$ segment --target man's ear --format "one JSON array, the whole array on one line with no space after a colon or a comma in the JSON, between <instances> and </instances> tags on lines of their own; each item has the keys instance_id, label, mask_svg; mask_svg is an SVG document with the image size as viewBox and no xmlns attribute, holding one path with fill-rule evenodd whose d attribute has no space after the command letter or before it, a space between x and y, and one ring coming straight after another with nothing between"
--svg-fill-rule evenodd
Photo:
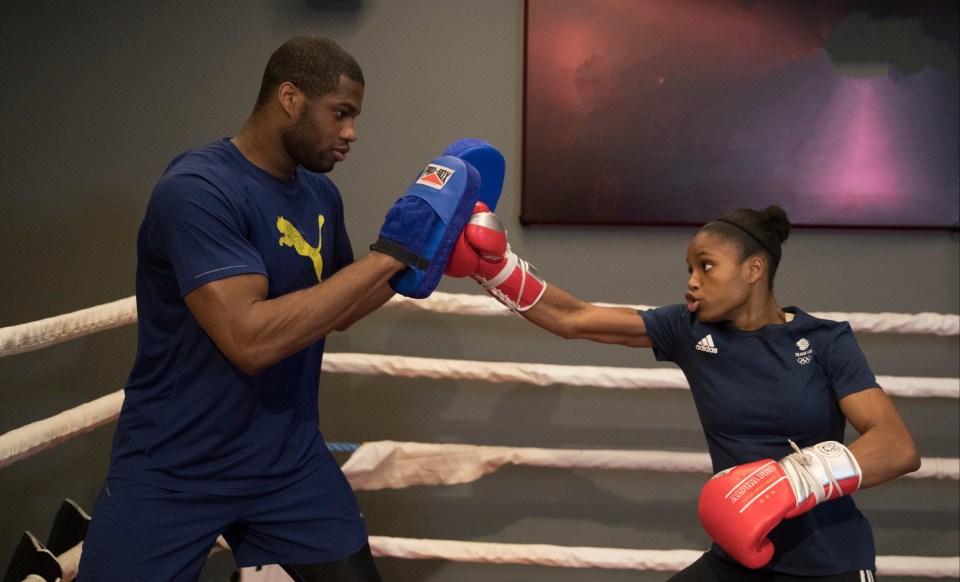
<instances>
[{"instance_id":1,"label":"man's ear","mask_svg":"<svg viewBox=\"0 0 960 582\"><path fill-rule=\"evenodd\" d=\"M276 94L276 98L280 106L288 116L294 118L299 116L300 107L305 98L304 94L292 82L283 82L277 89Z\"/></svg>"}]
</instances>

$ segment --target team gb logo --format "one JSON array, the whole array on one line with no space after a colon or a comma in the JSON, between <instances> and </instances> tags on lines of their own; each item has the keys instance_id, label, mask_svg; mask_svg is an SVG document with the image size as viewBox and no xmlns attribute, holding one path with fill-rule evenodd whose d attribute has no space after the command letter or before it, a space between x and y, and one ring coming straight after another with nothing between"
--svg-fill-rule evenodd
<instances>
[{"instance_id":1,"label":"team gb logo","mask_svg":"<svg viewBox=\"0 0 960 582\"><path fill-rule=\"evenodd\" d=\"M813 351L810 347L810 343L807 339L803 338L796 342L796 345L799 350L795 355L799 364L804 365L809 364L812 360Z\"/></svg>"}]
</instances>

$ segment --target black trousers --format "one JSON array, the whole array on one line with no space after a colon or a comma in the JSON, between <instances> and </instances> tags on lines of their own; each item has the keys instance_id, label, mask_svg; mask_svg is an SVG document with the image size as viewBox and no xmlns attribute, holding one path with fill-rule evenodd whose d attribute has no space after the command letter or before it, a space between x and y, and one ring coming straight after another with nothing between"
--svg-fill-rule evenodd
<instances>
[{"instance_id":1,"label":"black trousers","mask_svg":"<svg viewBox=\"0 0 960 582\"><path fill-rule=\"evenodd\" d=\"M373 559L369 544L367 544L356 553L343 559L336 561L302 565L281 565L285 572L296 582L382 582Z\"/></svg>"},{"instance_id":2,"label":"black trousers","mask_svg":"<svg viewBox=\"0 0 960 582\"><path fill-rule=\"evenodd\" d=\"M814 581L825 582L873 582L877 580L875 572L866 570L849 572L834 575L810 577L792 575L762 570L755 570L747 568L737 563L725 560L712 551L708 551L695 562L670 578L667 582L810 582Z\"/></svg>"}]
</instances>

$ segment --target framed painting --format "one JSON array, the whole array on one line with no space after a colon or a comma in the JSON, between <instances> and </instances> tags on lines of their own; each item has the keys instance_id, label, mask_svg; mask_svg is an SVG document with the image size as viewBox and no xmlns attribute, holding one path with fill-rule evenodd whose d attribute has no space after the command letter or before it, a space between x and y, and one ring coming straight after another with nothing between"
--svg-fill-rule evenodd
<instances>
[{"instance_id":1,"label":"framed painting","mask_svg":"<svg viewBox=\"0 0 960 582\"><path fill-rule=\"evenodd\" d=\"M699 225L732 208L782 205L796 226L952 230L958 229L960 146L960 105L958 89L958 3L954 0L671 0L525 0L521 224L656 225Z\"/></svg>"}]
</instances>

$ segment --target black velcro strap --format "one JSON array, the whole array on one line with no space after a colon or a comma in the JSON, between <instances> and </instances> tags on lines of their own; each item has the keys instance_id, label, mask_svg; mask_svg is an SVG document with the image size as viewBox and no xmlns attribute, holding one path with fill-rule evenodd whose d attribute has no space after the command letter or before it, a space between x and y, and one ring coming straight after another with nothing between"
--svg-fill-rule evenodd
<instances>
[{"instance_id":1,"label":"black velcro strap","mask_svg":"<svg viewBox=\"0 0 960 582\"><path fill-rule=\"evenodd\" d=\"M414 253L393 241L385 238L381 238L370 246L371 250L380 252L386 254L399 260L410 267L425 272L430 265L430 260Z\"/></svg>"}]
</instances>

